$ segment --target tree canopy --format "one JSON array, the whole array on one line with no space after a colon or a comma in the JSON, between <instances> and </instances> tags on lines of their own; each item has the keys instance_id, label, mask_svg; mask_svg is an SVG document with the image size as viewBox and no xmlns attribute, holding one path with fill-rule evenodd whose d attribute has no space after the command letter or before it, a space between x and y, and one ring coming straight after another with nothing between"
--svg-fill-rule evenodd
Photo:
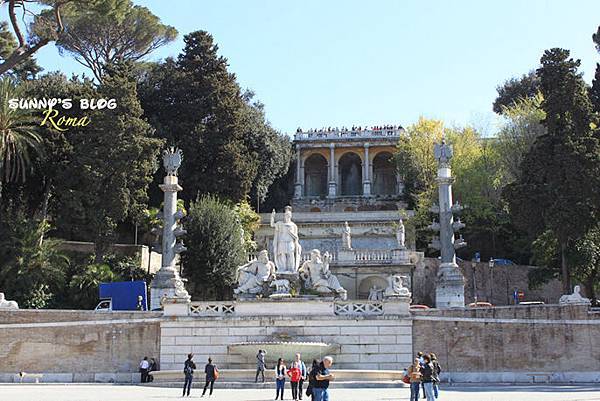
<instances>
[{"instance_id":1,"label":"tree canopy","mask_svg":"<svg viewBox=\"0 0 600 401\"><path fill-rule=\"evenodd\" d=\"M496 88L498 95L493 104L493 111L500 114L504 112L504 107L509 107L519 100L525 99L536 96L539 91L540 81L535 71L531 71L528 73L523 75L519 78L512 78L506 81L501 85Z\"/></svg>"}]
</instances>

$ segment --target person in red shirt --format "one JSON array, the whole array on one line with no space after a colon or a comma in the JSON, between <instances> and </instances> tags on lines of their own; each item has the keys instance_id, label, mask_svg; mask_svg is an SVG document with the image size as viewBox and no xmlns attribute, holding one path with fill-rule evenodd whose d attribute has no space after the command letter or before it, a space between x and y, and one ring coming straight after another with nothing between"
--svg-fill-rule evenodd
<instances>
[{"instance_id":1,"label":"person in red shirt","mask_svg":"<svg viewBox=\"0 0 600 401\"><path fill-rule=\"evenodd\" d=\"M287 373L290 377L290 380L293 400L298 401L299 394L298 390L299 382L302 377L302 372L301 368L295 360L291 365L290 369L288 369Z\"/></svg>"}]
</instances>

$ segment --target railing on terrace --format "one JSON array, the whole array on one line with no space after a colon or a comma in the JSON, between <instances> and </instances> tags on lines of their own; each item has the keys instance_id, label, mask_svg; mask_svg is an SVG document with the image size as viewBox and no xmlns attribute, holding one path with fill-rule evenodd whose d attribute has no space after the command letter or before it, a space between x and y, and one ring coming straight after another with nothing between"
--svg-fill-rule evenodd
<instances>
[{"instance_id":1,"label":"railing on terrace","mask_svg":"<svg viewBox=\"0 0 600 401\"><path fill-rule=\"evenodd\" d=\"M395 129L365 130L357 131L359 130L344 130L326 131L298 132L294 134L294 139L298 141L309 140L328 140L352 138L383 138L392 137L390 138L400 137L404 132L404 128L397 128Z\"/></svg>"},{"instance_id":2,"label":"railing on terrace","mask_svg":"<svg viewBox=\"0 0 600 401\"><path fill-rule=\"evenodd\" d=\"M335 301L334 304L334 311L335 315L344 316L375 316L384 314L384 304L379 301Z\"/></svg>"},{"instance_id":3,"label":"railing on terrace","mask_svg":"<svg viewBox=\"0 0 600 401\"><path fill-rule=\"evenodd\" d=\"M354 250L354 258L356 263L391 263L392 258L390 250Z\"/></svg>"},{"instance_id":4,"label":"railing on terrace","mask_svg":"<svg viewBox=\"0 0 600 401\"><path fill-rule=\"evenodd\" d=\"M214 302L191 302L190 307L189 314L193 316L221 316L230 315L235 313L235 305L231 302L218 303Z\"/></svg>"}]
</instances>

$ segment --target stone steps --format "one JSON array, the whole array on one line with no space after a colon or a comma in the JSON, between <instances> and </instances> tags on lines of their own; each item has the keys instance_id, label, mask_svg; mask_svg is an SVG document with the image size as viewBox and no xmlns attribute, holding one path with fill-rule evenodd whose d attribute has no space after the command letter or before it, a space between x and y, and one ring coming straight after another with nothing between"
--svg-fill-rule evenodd
<instances>
[{"instance_id":1,"label":"stone steps","mask_svg":"<svg viewBox=\"0 0 600 401\"><path fill-rule=\"evenodd\" d=\"M336 381L331 384L332 388L397 388L408 387L408 385L400 381ZM215 391L223 389L275 389L275 381L262 383L258 383L247 381L216 381L214 385ZM140 386L149 387L183 388L183 381L164 381L162 382L156 382L140 384ZM202 389L204 386L204 379L196 380L191 384L194 389ZM286 381L286 392L291 391L289 381ZM305 383L303 387L306 392L307 383Z\"/></svg>"}]
</instances>

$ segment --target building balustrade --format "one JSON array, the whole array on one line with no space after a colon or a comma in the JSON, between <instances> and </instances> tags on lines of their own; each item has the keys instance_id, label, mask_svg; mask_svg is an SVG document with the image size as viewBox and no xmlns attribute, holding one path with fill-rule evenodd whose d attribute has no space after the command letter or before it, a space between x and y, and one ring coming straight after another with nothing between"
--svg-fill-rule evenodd
<instances>
[{"instance_id":1,"label":"building balustrade","mask_svg":"<svg viewBox=\"0 0 600 401\"><path fill-rule=\"evenodd\" d=\"M371 138L377 138L400 137L404 132L404 128L398 128L394 129L366 130L346 130L324 131L300 132L295 133L294 138L296 141L311 140L330 140L354 138L362 138L366 139Z\"/></svg>"},{"instance_id":2,"label":"building balustrade","mask_svg":"<svg viewBox=\"0 0 600 401\"><path fill-rule=\"evenodd\" d=\"M377 301L338 301L334 303L334 314L340 316L375 316L384 314L384 303Z\"/></svg>"},{"instance_id":3,"label":"building balustrade","mask_svg":"<svg viewBox=\"0 0 600 401\"><path fill-rule=\"evenodd\" d=\"M235 305L232 303L199 302L191 302L189 305L189 315L194 316L220 316L231 315L235 313Z\"/></svg>"}]
</instances>

